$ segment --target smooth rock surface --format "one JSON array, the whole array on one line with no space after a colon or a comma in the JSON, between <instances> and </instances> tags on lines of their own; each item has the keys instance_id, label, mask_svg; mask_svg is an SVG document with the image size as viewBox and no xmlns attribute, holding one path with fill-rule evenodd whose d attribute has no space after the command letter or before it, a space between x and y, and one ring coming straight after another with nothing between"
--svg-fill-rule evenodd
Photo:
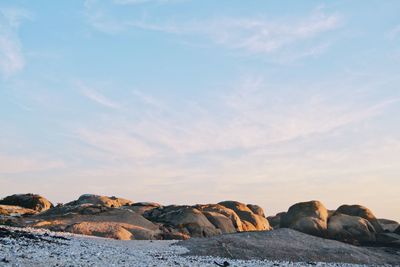
<instances>
[{"instance_id":1,"label":"smooth rock surface","mask_svg":"<svg viewBox=\"0 0 400 267\"><path fill-rule=\"evenodd\" d=\"M377 233L383 232L383 228L382 227L375 216L370 209L360 205L342 205L336 210L335 214L339 213L348 215L353 216L357 216L365 219L369 221L375 229Z\"/></svg>"},{"instance_id":2,"label":"smooth rock surface","mask_svg":"<svg viewBox=\"0 0 400 267\"><path fill-rule=\"evenodd\" d=\"M268 220L266 218L255 213L246 205L242 203L235 201L222 201L224 202L219 202L218 204L230 209L234 211L239 217L242 222L243 231L253 231L266 230L270 230L272 229L269 224ZM263 214L264 213L260 207L261 211L259 209L258 212Z\"/></svg>"},{"instance_id":3,"label":"smooth rock surface","mask_svg":"<svg viewBox=\"0 0 400 267\"><path fill-rule=\"evenodd\" d=\"M133 203L132 201L126 199L120 198L113 196L112 197L104 196L89 194L85 194L80 196L77 200L64 204L67 206L73 206L85 204L102 205L102 206L111 207L117 208L125 205L129 205Z\"/></svg>"},{"instance_id":4,"label":"smooth rock surface","mask_svg":"<svg viewBox=\"0 0 400 267\"><path fill-rule=\"evenodd\" d=\"M274 260L285 259L289 261L318 262L316 261L331 262L369 264L400 264L400 250L396 249L388 249L359 247L333 240L329 240L305 234L291 229L283 228L271 231L246 232L216 236L205 239L194 238L176 243L186 248L190 251L185 255L192 255L203 256L207 255L237 259L245 259Z\"/></svg>"},{"instance_id":5,"label":"smooth rock surface","mask_svg":"<svg viewBox=\"0 0 400 267\"><path fill-rule=\"evenodd\" d=\"M15 195L8 196L0 200L0 205L8 205L17 206L25 208L34 210L40 212L47 210L53 207L53 205L50 201L43 197L39 195L35 194L13 194Z\"/></svg>"},{"instance_id":6,"label":"smooth rock surface","mask_svg":"<svg viewBox=\"0 0 400 267\"><path fill-rule=\"evenodd\" d=\"M280 228L289 228L294 229L307 234L318 236L325 236L326 234L327 227L328 211L322 203L318 201L310 201L304 202L297 203L291 206L287 212L288 213L283 214L280 220Z\"/></svg>"},{"instance_id":7,"label":"smooth rock surface","mask_svg":"<svg viewBox=\"0 0 400 267\"><path fill-rule=\"evenodd\" d=\"M343 214L339 213L329 218L328 229L328 236L329 238L353 244L369 244L376 241L375 234L375 230L371 223L365 219L360 217Z\"/></svg>"}]
</instances>

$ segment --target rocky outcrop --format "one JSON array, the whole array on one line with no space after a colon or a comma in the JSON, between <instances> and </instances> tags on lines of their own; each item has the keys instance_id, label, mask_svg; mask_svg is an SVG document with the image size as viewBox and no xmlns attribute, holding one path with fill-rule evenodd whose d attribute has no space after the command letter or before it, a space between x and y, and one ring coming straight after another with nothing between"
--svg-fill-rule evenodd
<instances>
[{"instance_id":1,"label":"rocky outcrop","mask_svg":"<svg viewBox=\"0 0 400 267\"><path fill-rule=\"evenodd\" d=\"M122 208L131 210L136 212L142 215L147 211L149 211L155 208L161 207L161 205L157 203L151 202L138 202L132 204L123 206Z\"/></svg>"},{"instance_id":2,"label":"rocky outcrop","mask_svg":"<svg viewBox=\"0 0 400 267\"><path fill-rule=\"evenodd\" d=\"M266 217L264 211L260 206L253 204L247 204L247 206L253 213L262 217Z\"/></svg>"},{"instance_id":3,"label":"rocky outcrop","mask_svg":"<svg viewBox=\"0 0 400 267\"><path fill-rule=\"evenodd\" d=\"M264 217L254 213L249 207L242 203L235 201L224 201L219 203L217 203L225 207L234 211L239 217L242 223L243 232L244 231L253 231L266 230L270 230L272 229L269 224L268 220ZM260 207L261 210L260 213L264 213Z\"/></svg>"},{"instance_id":4,"label":"rocky outcrop","mask_svg":"<svg viewBox=\"0 0 400 267\"><path fill-rule=\"evenodd\" d=\"M282 229L277 230L240 233L210 237L205 239L191 239L183 241L177 243L178 246L182 246L188 249L187 256L213 256L223 258L234 258L246 260L263 259L274 260L285 259L286 263L264 263L265 266L351 266L354 264L361 264L359 266L398 266L400 261L400 255L397 250L373 247L363 247L355 246L332 240L323 239L298 232L291 229Z\"/></svg>"},{"instance_id":5,"label":"rocky outcrop","mask_svg":"<svg viewBox=\"0 0 400 267\"><path fill-rule=\"evenodd\" d=\"M400 235L400 226L398 227L397 228L394 232L395 233L399 235Z\"/></svg>"},{"instance_id":6,"label":"rocky outcrop","mask_svg":"<svg viewBox=\"0 0 400 267\"><path fill-rule=\"evenodd\" d=\"M85 194L80 196L77 200L70 202L64 205L71 206L73 206L85 204L102 205L102 206L118 208L119 207L132 204L132 201L126 199L120 198L118 198L114 196L110 197L97 195L89 194Z\"/></svg>"},{"instance_id":7,"label":"rocky outcrop","mask_svg":"<svg viewBox=\"0 0 400 267\"><path fill-rule=\"evenodd\" d=\"M372 211L365 207L360 205L342 205L336 210L335 214L339 213L348 215L353 216L357 216L365 219L369 221L372 225L377 233L379 233L383 232L383 228L382 227L379 223L377 219L372 212Z\"/></svg>"},{"instance_id":8,"label":"rocky outcrop","mask_svg":"<svg viewBox=\"0 0 400 267\"><path fill-rule=\"evenodd\" d=\"M40 212L47 210L53 207L53 204L45 198L39 195L35 194L17 194L9 196L8 196L1 200L0 201L0 205L8 205L17 206L25 208L34 210Z\"/></svg>"},{"instance_id":9,"label":"rocky outcrop","mask_svg":"<svg viewBox=\"0 0 400 267\"><path fill-rule=\"evenodd\" d=\"M179 232L183 234L183 236L187 235L191 237L207 237L215 235L221 234L221 230L217 229L207 218L202 212L195 208L190 206L181 206L172 205L168 206L156 208L144 213L144 217L153 222L161 223L165 226L173 227L175 229Z\"/></svg>"},{"instance_id":10,"label":"rocky outcrop","mask_svg":"<svg viewBox=\"0 0 400 267\"><path fill-rule=\"evenodd\" d=\"M280 212L273 216L268 216L267 219L269 222L271 226L274 229L280 228L280 223L282 216L283 216L287 213L285 212Z\"/></svg>"},{"instance_id":11,"label":"rocky outcrop","mask_svg":"<svg viewBox=\"0 0 400 267\"><path fill-rule=\"evenodd\" d=\"M280 228L290 228L304 233L354 244L395 247L400 247L400 225L395 221L384 219L376 219L372 211L365 207L358 205L342 205L335 211L328 211L322 203L318 201L301 202L293 205L288 210L266 218L264 211L260 206L233 201L224 201L217 204L179 205L163 206L157 203L147 202L134 202L120 198L86 194L73 201L66 204L59 204L55 207L47 200L39 195L27 194L24 195L13 195L1 200L0 209L0 224L45 228L56 231L65 231L80 234L100 236L124 240L137 239L187 239L193 237L210 237L222 234L228 234L246 231L265 231Z\"/></svg>"},{"instance_id":12,"label":"rocky outcrop","mask_svg":"<svg viewBox=\"0 0 400 267\"><path fill-rule=\"evenodd\" d=\"M116 239L121 240L132 240L133 234L121 225L116 223L108 222L79 222L74 224L68 225L65 230L65 231L77 234L90 235Z\"/></svg>"},{"instance_id":13,"label":"rocky outcrop","mask_svg":"<svg viewBox=\"0 0 400 267\"><path fill-rule=\"evenodd\" d=\"M282 228L289 228L297 230L301 232L313 235L322 237L326 235L327 226L328 212L324 205L318 201L310 201L308 202L304 202L298 203L294 205L289 208L288 212L281 217L280 226Z\"/></svg>"},{"instance_id":14,"label":"rocky outcrop","mask_svg":"<svg viewBox=\"0 0 400 267\"><path fill-rule=\"evenodd\" d=\"M383 230L383 231L388 232L393 232L397 229L396 228L400 226L400 225L397 221L386 219L377 219Z\"/></svg>"},{"instance_id":15,"label":"rocky outcrop","mask_svg":"<svg viewBox=\"0 0 400 267\"><path fill-rule=\"evenodd\" d=\"M5 205L0 205L0 215L5 216L16 216L33 215L37 213L37 211L36 210L24 208L19 206Z\"/></svg>"},{"instance_id":16,"label":"rocky outcrop","mask_svg":"<svg viewBox=\"0 0 400 267\"><path fill-rule=\"evenodd\" d=\"M400 235L395 233L385 232L383 233L377 233L376 236L376 240L374 244L372 245L387 247L391 247L400 248Z\"/></svg>"},{"instance_id":17,"label":"rocky outcrop","mask_svg":"<svg viewBox=\"0 0 400 267\"><path fill-rule=\"evenodd\" d=\"M205 205L195 205L194 207L203 212L214 226L219 229L220 229L222 233L230 233L233 229L235 232L239 232L243 231L243 227L241 219L239 217L233 210L221 205L217 204L207 204ZM228 219L228 220L220 218L220 214ZM223 222L220 221L223 220Z\"/></svg>"},{"instance_id":18,"label":"rocky outcrop","mask_svg":"<svg viewBox=\"0 0 400 267\"><path fill-rule=\"evenodd\" d=\"M70 206L69 205L59 206L42 213L30 217L22 221L23 226L28 226L49 229L55 231L64 231L79 234L85 234L126 240L127 239L159 239L160 231L159 225L152 223L139 214L127 209L112 208L107 206L86 204Z\"/></svg>"},{"instance_id":19,"label":"rocky outcrop","mask_svg":"<svg viewBox=\"0 0 400 267\"><path fill-rule=\"evenodd\" d=\"M78 234L91 235L122 240L146 240L159 239L157 235L160 233L156 231L130 223L107 222L99 222L85 221L72 224L66 227L65 231Z\"/></svg>"},{"instance_id":20,"label":"rocky outcrop","mask_svg":"<svg viewBox=\"0 0 400 267\"><path fill-rule=\"evenodd\" d=\"M356 216L351 216L344 214L339 213L329 218L328 229L328 236L329 238L353 244L369 244L376 241L375 234L375 229L369 221L363 218Z\"/></svg>"}]
</instances>

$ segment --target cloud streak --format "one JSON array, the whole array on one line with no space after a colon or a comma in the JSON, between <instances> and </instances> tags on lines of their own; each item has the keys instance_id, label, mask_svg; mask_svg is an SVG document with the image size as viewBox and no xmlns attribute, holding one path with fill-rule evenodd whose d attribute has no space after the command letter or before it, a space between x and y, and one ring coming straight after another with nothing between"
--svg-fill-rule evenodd
<instances>
[{"instance_id":1,"label":"cloud streak","mask_svg":"<svg viewBox=\"0 0 400 267\"><path fill-rule=\"evenodd\" d=\"M376 103L354 105L350 100L342 103L331 103L329 95L305 94L296 102L286 98L286 93L280 94L274 89L267 86L261 78L245 78L233 91L219 97L212 103L164 103L152 96L147 96L142 92L134 92L144 104L147 111L140 116L129 119L117 120L112 116L99 124L106 123L111 133L106 133L96 126L80 136L88 143L94 145L115 156L126 157L131 154L137 157L146 158L156 155L160 157L177 156L202 153L223 153L234 150L250 150L279 144L299 139L306 139L318 135L324 135L337 130L375 117L384 112L387 107L399 102L400 98L384 99Z\"/></svg>"},{"instance_id":2,"label":"cloud streak","mask_svg":"<svg viewBox=\"0 0 400 267\"><path fill-rule=\"evenodd\" d=\"M25 60L23 55L20 41L17 34L19 26L23 20L31 18L31 15L25 10L13 8L1 8L0 11L0 72L4 77L8 77L16 73L24 68L25 64Z\"/></svg>"},{"instance_id":3,"label":"cloud streak","mask_svg":"<svg viewBox=\"0 0 400 267\"><path fill-rule=\"evenodd\" d=\"M298 42L313 38L323 33L331 31L339 27L340 23L339 17L335 15L329 15L319 12L299 21L272 21L265 19L245 19L231 18L219 20L212 22L207 33L214 42L220 45L235 49L242 49L254 53L270 54L282 48Z\"/></svg>"},{"instance_id":4,"label":"cloud streak","mask_svg":"<svg viewBox=\"0 0 400 267\"><path fill-rule=\"evenodd\" d=\"M343 24L340 16L333 14L326 14L322 10L318 9L312 12L309 16L298 19L291 18L281 19L268 19L261 17L254 17L250 18L240 17L221 17L196 20L175 22L167 20L156 22L147 16L140 19L122 18L116 18L112 16L112 13L98 7L94 3L87 5L86 12L88 22L97 30L107 33L116 33L131 30L141 30L158 32L175 35L179 38L191 39L199 37L218 46L249 53L269 55L279 52L285 48L291 48L297 45L305 45L308 40L312 40L328 32L338 29ZM301 48L300 55L292 55L293 59L297 59L318 54L323 52L323 47L326 47L326 42L318 43L311 47Z\"/></svg>"},{"instance_id":5,"label":"cloud streak","mask_svg":"<svg viewBox=\"0 0 400 267\"><path fill-rule=\"evenodd\" d=\"M52 160L46 157L33 157L15 156L4 154L0 154L0 175L24 173L30 173L62 168L66 166L62 160Z\"/></svg>"},{"instance_id":6,"label":"cloud streak","mask_svg":"<svg viewBox=\"0 0 400 267\"><path fill-rule=\"evenodd\" d=\"M88 99L94 102L99 105L109 108L114 109L119 109L121 108L120 104L108 98L95 90L80 82L77 84L82 94L83 95Z\"/></svg>"}]
</instances>

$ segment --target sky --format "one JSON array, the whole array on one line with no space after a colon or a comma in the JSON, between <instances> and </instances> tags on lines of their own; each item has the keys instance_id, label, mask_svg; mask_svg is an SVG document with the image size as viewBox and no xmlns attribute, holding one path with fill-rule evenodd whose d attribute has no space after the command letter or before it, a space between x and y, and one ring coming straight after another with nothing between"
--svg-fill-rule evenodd
<instances>
[{"instance_id":1,"label":"sky","mask_svg":"<svg viewBox=\"0 0 400 267\"><path fill-rule=\"evenodd\" d=\"M400 1L316 1L162 0L12 1L2 0L0 4L0 196L29 192L41 194L54 202L66 202L86 193L123 197L136 201L152 201L167 204L215 203L226 199L261 205L269 216L286 209L295 202L318 199L329 209L335 209L342 204L360 204L369 207L377 216L400 220Z\"/></svg>"}]
</instances>

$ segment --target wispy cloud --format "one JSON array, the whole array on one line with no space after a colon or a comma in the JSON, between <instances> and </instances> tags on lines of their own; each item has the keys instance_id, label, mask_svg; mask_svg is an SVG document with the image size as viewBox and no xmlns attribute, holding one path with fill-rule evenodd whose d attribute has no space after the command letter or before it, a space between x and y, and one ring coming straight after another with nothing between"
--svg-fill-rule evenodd
<instances>
[{"instance_id":1,"label":"wispy cloud","mask_svg":"<svg viewBox=\"0 0 400 267\"><path fill-rule=\"evenodd\" d=\"M13 8L1 8L0 11L0 71L4 77L8 77L16 73L22 69L25 65L25 60L23 55L21 46L20 41L17 34L19 26L24 19L31 18L30 13L25 10Z\"/></svg>"},{"instance_id":2,"label":"wispy cloud","mask_svg":"<svg viewBox=\"0 0 400 267\"><path fill-rule=\"evenodd\" d=\"M186 112L181 114L172 107L166 112L167 116L156 117L152 116L151 119L144 119L135 125L134 130L137 134L171 149L177 153L193 153L239 149L252 149L325 133L377 116L390 105L399 101L399 97L368 105L367 104L356 106L350 102L331 104L328 99L306 94L307 96L297 102L291 103L291 99L286 99L284 94L279 95L276 90L265 85L262 79L250 78L245 80L233 92L220 98L216 103L198 104L187 103Z\"/></svg>"},{"instance_id":3,"label":"wispy cloud","mask_svg":"<svg viewBox=\"0 0 400 267\"><path fill-rule=\"evenodd\" d=\"M326 41L322 42L315 39L323 34L334 30L340 27L343 22L338 14L327 14L323 10L319 9L314 10L311 15L301 18L269 19L257 16L249 18L243 17L217 17L199 20L183 21L176 22L167 20L161 21L162 22L153 20L147 16L140 18L114 18L111 12L107 12L104 8L100 8L93 4L87 7L86 12L89 23L98 30L108 33L115 33L132 29L136 29L159 32L176 35L182 38L200 37L222 47L235 50L239 50L250 53L270 55L288 47L292 48L296 45L301 45L310 40L316 41L311 47L301 47L298 55L291 55L292 59L297 59L322 53L327 48Z\"/></svg>"},{"instance_id":4,"label":"wispy cloud","mask_svg":"<svg viewBox=\"0 0 400 267\"><path fill-rule=\"evenodd\" d=\"M4 154L0 154L0 174L13 174L24 173L28 172L31 173L35 172L44 171L61 168L65 166L64 162L60 160L53 160L46 157L41 156L31 157L11 155Z\"/></svg>"},{"instance_id":5,"label":"wispy cloud","mask_svg":"<svg viewBox=\"0 0 400 267\"><path fill-rule=\"evenodd\" d=\"M131 154L146 157L150 155L165 156L167 157L197 153L221 153L234 150L250 150L325 134L375 117L384 112L387 107L400 101L400 97L387 99L370 103L361 103L357 104L352 101L353 96L339 95L344 101L347 97L349 101L337 102L332 102L332 96L328 94L307 93L298 87L295 92L304 92L296 102L287 94L295 94L294 90L275 88L266 85L262 78L249 78L245 79L231 91L214 99L211 103L194 102L174 103L163 102L152 96L148 96L142 92L136 91L135 95L144 103L147 111L130 119L116 120L112 117L105 119L113 122L101 122L96 124L106 123L111 133L103 133L97 126L93 129L86 129L85 134L80 134L87 142L115 155L119 154L125 157ZM127 135L121 136L122 132Z\"/></svg>"},{"instance_id":6,"label":"wispy cloud","mask_svg":"<svg viewBox=\"0 0 400 267\"><path fill-rule=\"evenodd\" d=\"M340 24L340 18L336 15L330 15L319 12L317 14L313 14L309 17L298 21L294 20L282 21L273 21L265 19L248 19L232 18L217 20L211 24L207 31L212 40L218 44L235 49L241 49L255 53L264 53L269 54L291 44L313 38L323 33L336 29Z\"/></svg>"},{"instance_id":7,"label":"wispy cloud","mask_svg":"<svg viewBox=\"0 0 400 267\"><path fill-rule=\"evenodd\" d=\"M135 137L135 135L120 131L116 129L105 130L93 129L90 130L86 129L79 129L76 133L79 140L91 146L100 152L105 153L111 156L111 158L119 160L128 159L141 159L156 155L156 151L139 138Z\"/></svg>"},{"instance_id":8,"label":"wispy cloud","mask_svg":"<svg viewBox=\"0 0 400 267\"><path fill-rule=\"evenodd\" d=\"M94 102L105 107L113 109L119 109L121 108L120 104L108 98L97 91L81 82L78 82L77 85L81 91L82 94L89 99Z\"/></svg>"}]
</instances>

